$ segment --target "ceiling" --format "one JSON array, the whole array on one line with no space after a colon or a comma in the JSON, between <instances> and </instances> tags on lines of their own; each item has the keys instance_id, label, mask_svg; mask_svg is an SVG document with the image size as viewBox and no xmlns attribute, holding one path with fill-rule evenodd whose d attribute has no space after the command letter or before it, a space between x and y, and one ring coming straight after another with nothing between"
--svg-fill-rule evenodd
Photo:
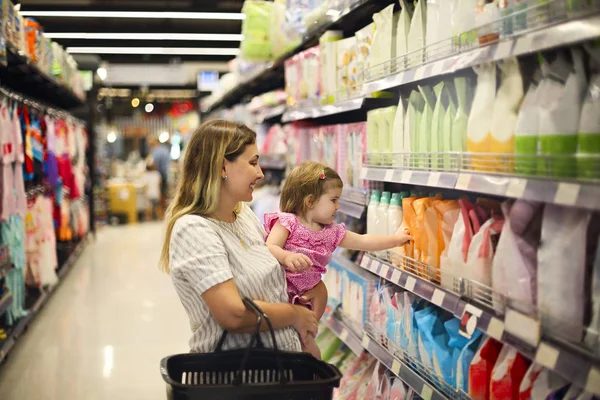
<instances>
[{"instance_id":1,"label":"ceiling","mask_svg":"<svg viewBox=\"0 0 600 400\"><path fill-rule=\"evenodd\" d=\"M197 33L239 34L241 30L241 20L204 20L105 18L41 17L35 17L43 26L45 31L51 33L77 32L92 33ZM239 13L244 0L73 0L21 0L21 11L141 11L204 12ZM239 48L239 41L141 40L86 39L53 39L65 47L130 47L141 48L145 47L224 48ZM102 59L111 63L167 63L191 61L229 61L233 55L160 55L138 54L100 54Z\"/></svg>"}]
</instances>

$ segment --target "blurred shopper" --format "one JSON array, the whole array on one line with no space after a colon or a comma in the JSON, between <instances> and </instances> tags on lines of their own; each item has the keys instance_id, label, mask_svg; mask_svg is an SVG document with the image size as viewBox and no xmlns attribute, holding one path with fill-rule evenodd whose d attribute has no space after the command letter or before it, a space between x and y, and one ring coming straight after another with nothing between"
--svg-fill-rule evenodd
<instances>
[{"instance_id":1,"label":"blurred shopper","mask_svg":"<svg viewBox=\"0 0 600 400\"><path fill-rule=\"evenodd\" d=\"M169 183L168 180L168 171L171 160L170 151L168 146L160 143L156 138L152 137L149 140L151 163L156 166L157 171L160 173L161 179L161 186L160 193L161 191L160 205L163 210L166 208L166 203L168 192Z\"/></svg>"},{"instance_id":2,"label":"blurred shopper","mask_svg":"<svg viewBox=\"0 0 600 400\"><path fill-rule=\"evenodd\" d=\"M160 174L153 163L147 165L143 178L147 188L147 196L149 203L146 218L148 220L154 220L158 218L162 219L164 213L160 203L161 197L162 178Z\"/></svg>"}]
</instances>

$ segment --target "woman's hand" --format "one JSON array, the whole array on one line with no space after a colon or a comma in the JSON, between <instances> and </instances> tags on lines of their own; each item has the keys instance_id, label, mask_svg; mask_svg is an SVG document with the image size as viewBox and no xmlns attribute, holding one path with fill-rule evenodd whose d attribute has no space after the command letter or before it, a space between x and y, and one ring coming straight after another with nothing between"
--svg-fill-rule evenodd
<instances>
[{"instance_id":1,"label":"woman's hand","mask_svg":"<svg viewBox=\"0 0 600 400\"><path fill-rule=\"evenodd\" d=\"M305 337L309 334L316 336L318 329L318 320L314 312L303 306L293 305L294 310L296 315L295 315L293 327L299 333L301 337Z\"/></svg>"},{"instance_id":2,"label":"woman's hand","mask_svg":"<svg viewBox=\"0 0 600 400\"><path fill-rule=\"evenodd\" d=\"M398 242L398 246L401 246L411 241L415 239L410 235L410 231L407 229L400 230L400 228L396 233L395 237L397 238Z\"/></svg>"},{"instance_id":3,"label":"woman's hand","mask_svg":"<svg viewBox=\"0 0 600 400\"><path fill-rule=\"evenodd\" d=\"M308 270L312 267L313 263L309 257L303 254L297 253L289 253L284 259L283 265L292 273L300 273L304 272Z\"/></svg>"},{"instance_id":4,"label":"woman's hand","mask_svg":"<svg viewBox=\"0 0 600 400\"><path fill-rule=\"evenodd\" d=\"M315 287L311 289L304 293L304 295L300 297L300 301L304 303L312 303L312 308L317 318L320 320L324 312L327 305L328 295L327 289L323 281L320 281Z\"/></svg>"}]
</instances>

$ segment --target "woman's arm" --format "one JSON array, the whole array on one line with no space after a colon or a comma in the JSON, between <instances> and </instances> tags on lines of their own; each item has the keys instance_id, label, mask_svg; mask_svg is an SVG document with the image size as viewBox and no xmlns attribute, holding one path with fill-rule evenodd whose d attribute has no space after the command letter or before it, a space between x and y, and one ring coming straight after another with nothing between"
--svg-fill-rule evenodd
<instances>
[{"instance_id":1,"label":"woman's arm","mask_svg":"<svg viewBox=\"0 0 600 400\"><path fill-rule=\"evenodd\" d=\"M212 287L205 291L202 296L215 320L225 330L237 333L255 333L257 317L255 313L245 307L234 281L230 279ZM318 322L315 313L301 306L297 306L285 303L271 303L255 300L256 304L267 314L275 330L292 326L302 335L309 333L316 335L318 328ZM268 331L268 325L263 321L260 328L261 332Z\"/></svg>"},{"instance_id":2,"label":"woman's arm","mask_svg":"<svg viewBox=\"0 0 600 400\"><path fill-rule=\"evenodd\" d=\"M277 221L273 227L266 241L268 247L270 251L280 264L286 266L292 273L301 273L311 268L312 262L308 256L301 254L288 251L283 249L287 240L290 232Z\"/></svg>"},{"instance_id":3,"label":"woman's arm","mask_svg":"<svg viewBox=\"0 0 600 400\"><path fill-rule=\"evenodd\" d=\"M340 247L354 250L365 251L378 251L392 248L403 245L413 239L406 231L395 235L377 235L367 234L361 235L347 230L345 237L340 243Z\"/></svg>"}]
</instances>

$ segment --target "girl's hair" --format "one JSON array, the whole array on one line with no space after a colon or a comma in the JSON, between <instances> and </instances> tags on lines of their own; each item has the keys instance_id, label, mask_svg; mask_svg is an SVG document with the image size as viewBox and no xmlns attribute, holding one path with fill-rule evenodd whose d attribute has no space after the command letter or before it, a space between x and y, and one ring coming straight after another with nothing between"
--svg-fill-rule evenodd
<instances>
[{"instance_id":1,"label":"girl's hair","mask_svg":"<svg viewBox=\"0 0 600 400\"><path fill-rule=\"evenodd\" d=\"M170 273L169 262L169 254L171 234L176 221L184 215L193 214L208 216L214 213L218 207L222 179L221 174L225 159L231 162L235 161L245 150L247 145L256 144L256 133L245 125L222 120L212 120L202 124L193 135L189 143L184 161L182 174L173 200L167 210L165 219L167 223L165 239L159 264L159 268L166 273Z\"/></svg>"},{"instance_id":2,"label":"girl's hair","mask_svg":"<svg viewBox=\"0 0 600 400\"><path fill-rule=\"evenodd\" d=\"M280 208L282 212L291 213L298 215L304 215L311 203L315 202L330 189L334 187L343 187L343 183L337 172L323 164L314 162L306 162L292 170L283 187L280 199Z\"/></svg>"}]
</instances>

